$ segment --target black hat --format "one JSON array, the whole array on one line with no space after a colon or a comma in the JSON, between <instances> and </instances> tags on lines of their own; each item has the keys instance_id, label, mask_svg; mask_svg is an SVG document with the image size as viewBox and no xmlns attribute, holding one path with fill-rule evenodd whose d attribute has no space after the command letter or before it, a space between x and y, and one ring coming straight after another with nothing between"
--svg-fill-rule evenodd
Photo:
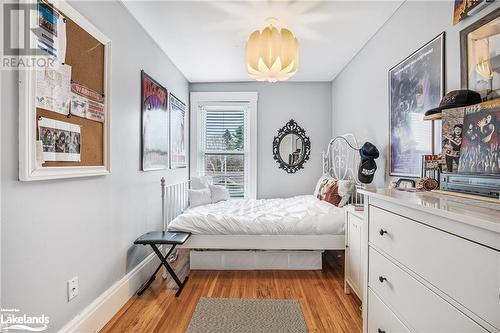
<instances>
[{"instance_id":1,"label":"black hat","mask_svg":"<svg viewBox=\"0 0 500 333\"><path fill-rule=\"evenodd\" d=\"M455 90L447 93L442 99L438 107L427 111L425 114L427 116L438 113L445 109L461 107L477 104L482 102L481 95L477 92L470 90Z\"/></svg>"},{"instance_id":2,"label":"black hat","mask_svg":"<svg viewBox=\"0 0 500 333\"><path fill-rule=\"evenodd\" d=\"M369 159L375 159L379 157L379 152L375 145L369 142L365 142L359 151L360 153L361 158L363 162Z\"/></svg>"},{"instance_id":3,"label":"black hat","mask_svg":"<svg viewBox=\"0 0 500 333\"><path fill-rule=\"evenodd\" d=\"M361 162L358 171L358 177L359 181L365 184L368 184L372 182L374 177L375 172L377 168L376 162L372 159L368 159L367 161Z\"/></svg>"}]
</instances>

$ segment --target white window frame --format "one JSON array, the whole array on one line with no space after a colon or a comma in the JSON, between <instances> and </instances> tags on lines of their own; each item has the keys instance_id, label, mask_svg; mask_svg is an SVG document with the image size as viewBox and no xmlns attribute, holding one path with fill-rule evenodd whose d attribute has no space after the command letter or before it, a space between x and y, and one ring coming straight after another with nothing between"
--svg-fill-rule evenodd
<instances>
[{"instance_id":1,"label":"white window frame","mask_svg":"<svg viewBox=\"0 0 500 333\"><path fill-rule=\"evenodd\" d=\"M191 177L199 176L203 170L199 170L200 165L199 152L202 149L199 135L200 117L199 106L210 103L225 102L247 103L249 108L248 111L248 120L250 137L248 141L250 146L248 151L249 157L249 179L247 183L248 189L246 188L247 198L256 199L257 195L257 110L258 92L191 92L190 97L190 117L191 121L190 138L191 145L190 154L191 167L190 172Z\"/></svg>"}]
</instances>

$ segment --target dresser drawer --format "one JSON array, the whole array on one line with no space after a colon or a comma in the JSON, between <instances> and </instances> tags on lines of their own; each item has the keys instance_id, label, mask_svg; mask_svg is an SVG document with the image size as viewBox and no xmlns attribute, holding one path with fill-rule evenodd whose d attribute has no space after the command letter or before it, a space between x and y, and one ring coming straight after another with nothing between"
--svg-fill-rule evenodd
<instances>
[{"instance_id":1,"label":"dresser drawer","mask_svg":"<svg viewBox=\"0 0 500 333\"><path fill-rule=\"evenodd\" d=\"M399 320L396 316L375 294L370 288L368 291L368 305L369 309L368 314L368 333L389 333L410 332Z\"/></svg>"},{"instance_id":2,"label":"dresser drawer","mask_svg":"<svg viewBox=\"0 0 500 333\"><path fill-rule=\"evenodd\" d=\"M455 300L484 320L500 330L500 252L483 246L448 233L370 205L369 241L372 245L388 254Z\"/></svg>"},{"instance_id":3,"label":"dresser drawer","mask_svg":"<svg viewBox=\"0 0 500 333\"><path fill-rule=\"evenodd\" d=\"M484 329L462 313L408 274L377 251L370 247L369 252L369 286L373 291L379 295L382 301L396 311L398 316L412 331L421 332L462 332L466 333L479 332L487 332Z\"/></svg>"}]
</instances>

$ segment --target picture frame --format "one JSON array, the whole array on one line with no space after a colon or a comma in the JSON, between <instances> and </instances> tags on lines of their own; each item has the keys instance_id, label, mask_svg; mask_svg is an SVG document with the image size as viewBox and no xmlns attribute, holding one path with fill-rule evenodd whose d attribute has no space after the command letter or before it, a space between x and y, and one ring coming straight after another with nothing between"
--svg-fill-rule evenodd
<instances>
[{"instance_id":1,"label":"picture frame","mask_svg":"<svg viewBox=\"0 0 500 333\"><path fill-rule=\"evenodd\" d=\"M141 166L142 171L164 170L169 168L169 122L168 93L167 89L141 69Z\"/></svg>"},{"instance_id":2,"label":"picture frame","mask_svg":"<svg viewBox=\"0 0 500 333\"><path fill-rule=\"evenodd\" d=\"M455 25L469 17L480 11L489 4L494 2L494 0L455 0L454 2L453 21L453 25Z\"/></svg>"},{"instance_id":3,"label":"picture frame","mask_svg":"<svg viewBox=\"0 0 500 333\"><path fill-rule=\"evenodd\" d=\"M461 83L462 88L474 90L479 92L484 101L494 99L500 97L500 54L496 54L500 51L500 7L467 27L460 32L460 43Z\"/></svg>"},{"instance_id":4,"label":"picture frame","mask_svg":"<svg viewBox=\"0 0 500 333\"><path fill-rule=\"evenodd\" d=\"M47 165L43 165L40 155L43 143L38 137L38 122L42 119L37 114L36 91L36 81L37 69L33 67L19 71L19 181L32 181L107 175L111 173L111 151L110 147L111 115L111 59L112 41L80 13L65 1L52 3L53 8L69 19L86 33L103 45L103 92L105 99L103 108L105 121L102 125L102 147L99 147L102 154L102 162L97 165L73 165L79 162L66 162L68 166L54 166L52 161ZM30 27L36 26L36 15L30 15ZM35 34L30 34L30 45L36 45L37 41ZM25 34L20 34L19 38L26 38Z\"/></svg>"},{"instance_id":5,"label":"picture frame","mask_svg":"<svg viewBox=\"0 0 500 333\"><path fill-rule=\"evenodd\" d=\"M389 112L389 175L403 177L420 177L421 171L422 155L434 154L434 139L439 126L435 130L431 122L423 121L424 114L428 110L438 106L444 94L445 62L445 33L443 32L431 40L397 64L388 70Z\"/></svg>"},{"instance_id":6,"label":"picture frame","mask_svg":"<svg viewBox=\"0 0 500 333\"><path fill-rule=\"evenodd\" d=\"M170 92L169 98L170 112L170 169L187 168L188 164L188 153L189 131L189 111L185 103Z\"/></svg>"}]
</instances>

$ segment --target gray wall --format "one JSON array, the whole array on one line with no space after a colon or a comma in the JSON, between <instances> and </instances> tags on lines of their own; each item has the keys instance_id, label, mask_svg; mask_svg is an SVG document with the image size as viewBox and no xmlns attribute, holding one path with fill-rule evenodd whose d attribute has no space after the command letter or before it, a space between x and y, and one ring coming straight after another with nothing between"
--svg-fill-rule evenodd
<instances>
[{"instance_id":1,"label":"gray wall","mask_svg":"<svg viewBox=\"0 0 500 333\"><path fill-rule=\"evenodd\" d=\"M388 172L385 170L389 141L388 89L388 70L423 45L442 32L446 30L446 49L445 53L446 77L445 86L447 91L460 88L460 55L459 32L474 21L500 6L498 3L492 4L476 15L452 27L453 1L406 1L396 12L393 16L364 47L335 79L332 84L333 112L333 133L336 135L348 132L354 133L360 142L371 141L381 150L381 157L376 161L379 167L374 182L375 186L385 186L389 181Z\"/></svg>"},{"instance_id":2,"label":"gray wall","mask_svg":"<svg viewBox=\"0 0 500 333\"><path fill-rule=\"evenodd\" d=\"M258 125L257 129L258 141L258 169L257 198L286 197L303 194L312 194L315 185L322 172L321 159L321 151L325 150L332 133L331 126L331 82L283 82L273 83L250 82L246 83L190 83L190 90L196 92L221 91L234 92L247 91L258 91ZM304 165L303 169L294 174L288 174L283 170L279 168L272 155L272 142L279 128L285 125L290 119L294 119L304 129L311 140L311 157Z\"/></svg>"},{"instance_id":3,"label":"gray wall","mask_svg":"<svg viewBox=\"0 0 500 333\"><path fill-rule=\"evenodd\" d=\"M73 6L112 40L112 126L111 130L112 172L111 176L51 181L18 182L18 107L17 74L7 70L2 76L1 123L1 139L2 161L1 169L2 215L1 261L2 265L2 307L18 308L25 313L35 315L45 314L51 318L50 331L55 331L70 320L141 261L148 254L143 247L133 247L132 242L141 234L150 230L160 229L160 179L163 175L170 184L187 178L187 170L140 172L140 69L146 71L184 101L188 102L188 81L143 30L120 3L105 1L98 4L91 2L70 2ZM66 302L66 282L74 276L79 276L80 294L70 302Z\"/></svg>"}]
</instances>

